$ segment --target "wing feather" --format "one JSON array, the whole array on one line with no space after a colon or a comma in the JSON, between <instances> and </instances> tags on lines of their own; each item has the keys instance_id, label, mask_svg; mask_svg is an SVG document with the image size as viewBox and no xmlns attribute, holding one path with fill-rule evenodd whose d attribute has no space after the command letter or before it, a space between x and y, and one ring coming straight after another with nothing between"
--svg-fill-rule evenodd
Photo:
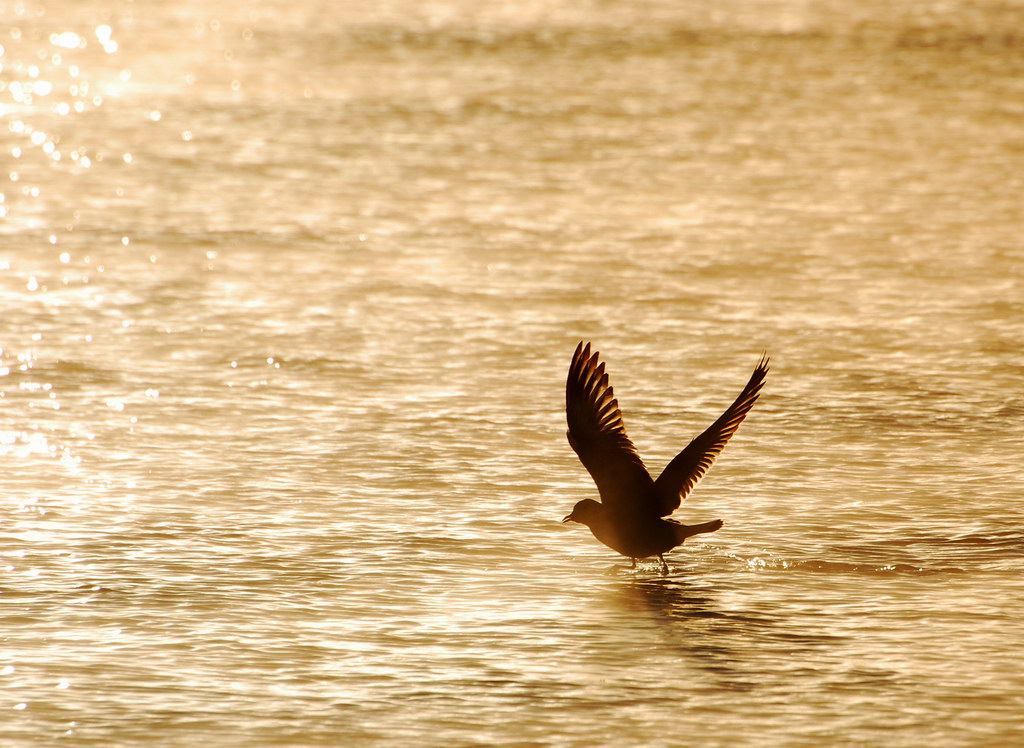
<instances>
[{"instance_id":1,"label":"wing feather","mask_svg":"<svg viewBox=\"0 0 1024 748\"><path fill-rule=\"evenodd\" d=\"M677 509L685 497L710 468L716 458L736 431L758 398L769 370L769 358L763 355L741 393L723 414L669 463L655 482L654 487L659 507L659 516L667 516Z\"/></svg>"},{"instance_id":2,"label":"wing feather","mask_svg":"<svg viewBox=\"0 0 1024 748\"><path fill-rule=\"evenodd\" d=\"M629 506L650 497L653 482L641 458L626 432L619 406L605 369L596 350L592 355L590 344L581 341L574 352L566 383L566 410L568 427L567 436L570 444L594 480L604 503L613 506Z\"/></svg>"}]
</instances>

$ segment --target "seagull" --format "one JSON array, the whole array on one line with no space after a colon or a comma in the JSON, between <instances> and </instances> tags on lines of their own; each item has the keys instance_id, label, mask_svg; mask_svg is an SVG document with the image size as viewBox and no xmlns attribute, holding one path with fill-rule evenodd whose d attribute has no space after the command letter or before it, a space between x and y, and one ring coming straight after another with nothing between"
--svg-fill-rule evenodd
<instances>
[{"instance_id":1,"label":"seagull","mask_svg":"<svg viewBox=\"0 0 1024 748\"><path fill-rule=\"evenodd\" d=\"M669 569L662 554L680 545L690 536L718 531L724 523L720 519L693 525L686 525L668 518L707 471L757 400L769 369L769 358L764 354L741 393L718 419L669 462L657 480L653 480L625 429L621 411L597 351L591 352L591 344L581 341L574 352L566 383L567 438L570 444L596 484L601 500L585 499L578 502L562 522L577 522L586 525L600 542L632 560L633 569L639 559L657 555L667 575Z\"/></svg>"}]
</instances>

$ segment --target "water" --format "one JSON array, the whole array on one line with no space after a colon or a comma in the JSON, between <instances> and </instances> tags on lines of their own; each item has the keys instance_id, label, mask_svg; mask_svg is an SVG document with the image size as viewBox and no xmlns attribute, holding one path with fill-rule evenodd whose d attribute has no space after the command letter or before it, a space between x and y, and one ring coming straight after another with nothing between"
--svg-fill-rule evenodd
<instances>
[{"instance_id":1,"label":"water","mask_svg":"<svg viewBox=\"0 0 1024 748\"><path fill-rule=\"evenodd\" d=\"M1024 250L1021 233L1024 12L1017 3L666 2L314 2L43 3L1 2L0 457L2 461L0 729L5 746L550 745L1005 746L1021 741L1024 473ZM557 521L594 488L564 439L563 382L577 340L591 339L607 360L632 438L655 472L733 399L764 349L774 357L765 395L679 515L686 522L723 518L726 527L671 554L669 576L650 562L634 573L582 528Z\"/></svg>"}]
</instances>

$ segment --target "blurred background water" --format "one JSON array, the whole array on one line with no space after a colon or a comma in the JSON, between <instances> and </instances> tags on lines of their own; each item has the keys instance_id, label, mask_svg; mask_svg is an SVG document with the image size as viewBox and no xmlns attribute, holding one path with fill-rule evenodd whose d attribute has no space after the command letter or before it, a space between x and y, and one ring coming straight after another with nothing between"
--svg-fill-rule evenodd
<instances>
[{"instance_id":1,"label":"blurred background water","mask_svg":"<svg viewBox=\"0 0 1024 748\"><path fill-rule=\"evenodd\" d=\"M0 733L4 745L169 746L778 745L1005 746L1024 740L1022 454L1024 447L1024 7L1018 2L556 0L339 3L320 0L106 2L0 0L0 461L3 467L0 539ZM774 357L766 392L718 463L677 515L687 522L724 518L725 528L673 552L667 577L651 562L634 573L584 529L557 521L595 488L564 440L564 375L578 339L604 352L633 439L655 472L733 400L763 349Z\"/></svg>"}]
</instances>

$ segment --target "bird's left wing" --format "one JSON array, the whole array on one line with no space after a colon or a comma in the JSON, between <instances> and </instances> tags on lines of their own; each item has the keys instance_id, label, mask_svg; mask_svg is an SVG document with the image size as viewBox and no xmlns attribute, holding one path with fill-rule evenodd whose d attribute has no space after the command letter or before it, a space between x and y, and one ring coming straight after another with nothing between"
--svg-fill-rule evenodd
<instances>
[{"instance_id":1,"label":"bird's left wing","mask_svg":"<svg viewBox=\"0 0 1024 748\"><path fill-rule=\"evenodd\" d=\"M748 382L738 397L715 422L701 434L693 439L688 446L669 463L654 484L659 516L667 516L680 506L682 500L707 471L757 400L769 369L769 360L765 355L757 365Z\"/></svg>"},{"instance_id":2,"label":"bird's left wing","mask_svg":"<svg viewBox=\"0 0 1024 748\"><path fill-rule=\"evenodd\" d=\"M648 499L653 482L638 452L626 433L620 409L598 353L591 354L590 344L581 342L576 349L569 369L566 386L566 410L568 426L567 436L570 444L594 480L605 505L624 507Z\"/></svg>"}]
</instances>

